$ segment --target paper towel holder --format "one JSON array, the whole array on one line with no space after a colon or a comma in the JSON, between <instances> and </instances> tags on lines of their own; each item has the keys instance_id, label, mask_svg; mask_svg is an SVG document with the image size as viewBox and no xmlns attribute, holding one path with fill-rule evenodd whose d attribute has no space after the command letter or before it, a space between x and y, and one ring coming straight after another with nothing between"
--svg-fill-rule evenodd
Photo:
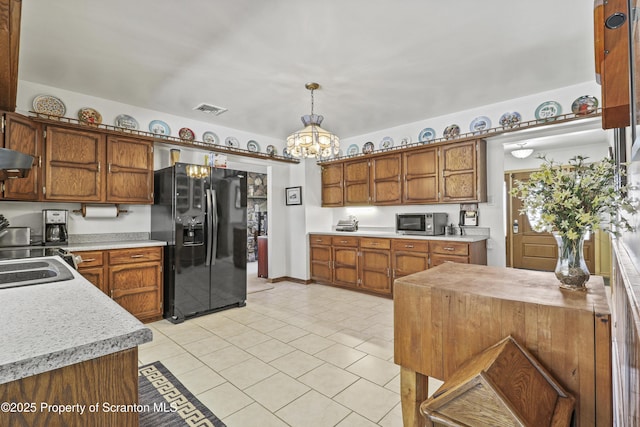
<instances>
[{"instance_id":1,"label":"paper towel holder","mask_svg":"<svg viewBox=\"0 0 640 427\"><path fill-rule=\"evenodd\" d=\"M87 209L87 207L92 205L82 203L81 205L81 209L73 210L72 212L76 214L80 214L83 216L81 217L86 217ZM129 210L124 209L120 209L119 204L115 204L116 212L116 217L120 217L120 214L125 214L129 213ZM94 205L97 206L106 206L104 205Z\"/></svg>"}]
</instances>

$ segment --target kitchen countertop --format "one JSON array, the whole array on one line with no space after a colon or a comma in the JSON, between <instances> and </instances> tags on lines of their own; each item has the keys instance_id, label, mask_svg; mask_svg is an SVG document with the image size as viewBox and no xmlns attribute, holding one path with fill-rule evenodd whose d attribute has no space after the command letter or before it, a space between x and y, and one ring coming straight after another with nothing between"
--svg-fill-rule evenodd
<instances>
[{"instance_id":1,"label":"kitchen countertop","mask_svg":"<svg viewBox=\"0 0 640 427\"><path fill-rule=\"evenodd\" d=\"M458 235L454 236L441 235L435 236L411 235L402 235L394 232L382 231L366 231L344 232L332 230L330 231L317 231L307 233L309 234L318 234L329 235L367 237L388 238L408 239L425 240L440 240L464 242L475 242L489 239L489 235L466 235L462 236Z\"/></svg>"},{"instance_id":2,"label":"kitchen countertop","mask_svg":"<svg viewBox=\"0 0 640 427\"><path fill-rule=\"evenodd\" d=\"M72 271L74 278L67 281L0 289L0 323L2 327L2 350L0 354L0 384L67 366L131 348L152 340L152 331L76 272ZM35 260L60 257L42 257Z\"/></svg>"},{"instance_id":3,"label":"kitchen countertop","mask_svg":"<svg viewBox=\"0 0 640 427\"><path fill-rule=\"evenodd\" d=\"M122 241L110 241L98 242L76 243L70 243L65 246L61 246L62 248L71 252L78 251L107 250L112 249L135 248L142 247L165 246L168 244L164 241L152 240L126 240Z\"/></svg>"}]
</instances>

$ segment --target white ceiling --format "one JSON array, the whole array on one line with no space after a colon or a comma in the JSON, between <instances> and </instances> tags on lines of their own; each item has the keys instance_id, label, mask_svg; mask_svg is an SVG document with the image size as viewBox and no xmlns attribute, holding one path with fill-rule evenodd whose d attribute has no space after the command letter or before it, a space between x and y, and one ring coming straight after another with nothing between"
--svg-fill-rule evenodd
<instances>
[{"instance_id":1,"label":"white ceiling","mask_svg":"<svg viewBox=\"0 0 640 427\"><path fill-rule=\"evenodd\" d=\"M149 0L23 0L19 79L26 80L282 139L302 126L299 117L310 112L310 94L303 85L312 80L322 85L315 93L315 112L326 116L323 126L344 138L428 118L592 80L594 76L592 2L581 0L495 1L357 0L262 0L191 0L187 1ZM204 101L230 110L216 118L191 109Z\"/></svg>"}]
</instances>

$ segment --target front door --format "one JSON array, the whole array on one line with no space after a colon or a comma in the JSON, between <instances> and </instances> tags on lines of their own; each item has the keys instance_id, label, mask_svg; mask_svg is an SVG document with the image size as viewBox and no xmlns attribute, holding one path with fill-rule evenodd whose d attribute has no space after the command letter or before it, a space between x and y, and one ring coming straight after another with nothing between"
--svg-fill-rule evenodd
<instances>
[{"instance_id":1,"label":"front door","mask_svg":"<svg viewBox=\"0 0 640 427\"><path fill-rule=\"evenodd\" d=\"M516 197L510 196L509 192L513 186L515 180L526 181L529 177L531 170L521 172L514 172L505 174L505 181L507 192L507 202L508 224L506 237L507 259L507 266L518 268L543 271L554 271L557 259L557 245L555 239L551 233L534 231L529 223L527 216L519 213L523 203ZM595 274L595 245L593 234L585 241L584 248L585 262L591 274Z\"/></svg>"}]
</instances>

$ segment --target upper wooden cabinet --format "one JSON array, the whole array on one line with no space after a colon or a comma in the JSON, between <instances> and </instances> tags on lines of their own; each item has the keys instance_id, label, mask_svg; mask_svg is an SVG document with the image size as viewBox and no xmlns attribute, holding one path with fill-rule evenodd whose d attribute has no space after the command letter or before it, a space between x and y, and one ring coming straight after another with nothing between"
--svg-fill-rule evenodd
<instances>
[{"instance_id":1,"label":"upper wooden cabinet","mask_svg":"<svg viewBox=\"0 0 640 427\"><path fill-rule=\"evenodd\" d=\"M4 110L14 112L16 107L18 76L18 68L21 14L21 6L22 2L19 0L0 0L0 58L3 58L0 62L0 110Z\"/></svg>"},{"instance_id":2,"label":"upper wooden cabinet","mask_svg":"<svg viewBox=\"0 0 640 427\"><path fill-rule=\"evenodd\" d=\"M39 124L33 122L26 117L15 113L5 113L0 119L2 123L1 127L2 131L2 139L3 143L0 146L30 155L34 157L34 162L28 177L24 178L5 180L2 187L1 197L7 200L25 200L34 201L39 199L40 193L41 168L42 158L42 149L41 128Z\"/></svg>"},{"instance_id":3,"label":"upper wooden cabinet","mask_svg":"<svg viewBox=\"0 0 640 427\"><path fill-rule=\"evenodd\" d=\"M151 141L103 134L98 132L53 126L47 126L45 134L45 179L42 198L47 201L123 203L149 204L153 202L153 145Z\"/></svg>"},{"instance_id":4,"label":"upper wooden cabinet","mask_svg":"<svg viewBox=\"0 0 640 427\"><path fill-rule=\"evenodd\" d=\"M393 153L382 153L355 160L336 161L322 166L323 176L322 184L323 206L378 205L422 204L472 202L486 202L486 140L472 140L440 143L394 151Z\"/></svg>"}]
</instances>

